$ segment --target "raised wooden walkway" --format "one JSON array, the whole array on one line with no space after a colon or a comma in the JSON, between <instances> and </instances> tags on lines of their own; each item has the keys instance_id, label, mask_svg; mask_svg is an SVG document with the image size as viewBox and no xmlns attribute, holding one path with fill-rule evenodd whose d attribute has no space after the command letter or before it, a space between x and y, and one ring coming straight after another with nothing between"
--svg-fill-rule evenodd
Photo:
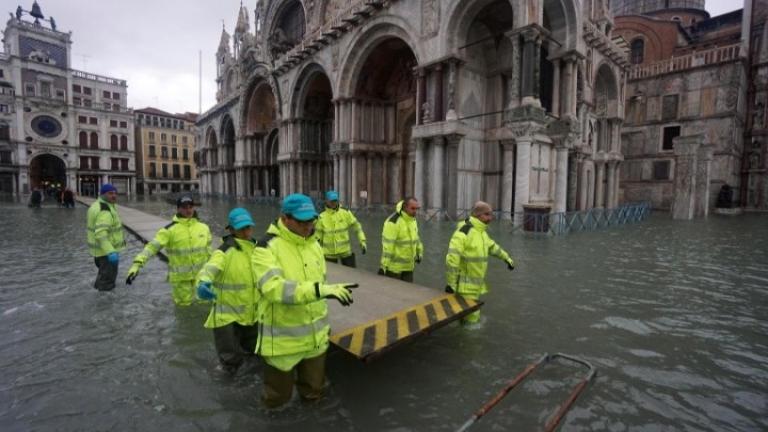
<instances>
[{"instance_id":1,"label":"raised wooden walkway","mask_svg":"<svg viewBox=\"0 0 768 432\"><path fill-rule=\"evenodd\" d=\"M329 319L332 331L331 342L339 348L364 361L372 360L396 346L437 329L480 308L482 303L452 294L446 294L434 289L385 277L362 270L327 263L327 278L330 283L353 282L361 285L353 291L354 304L345 308L335 301L329 301ZM168 224L168 220L118 204L117 208L125 228L145 243L151 240L159 229ZM95 200L85 197L77 197L83 205L89 205ZM218 246L220 239L216 238L214 246Z\"/></svg>"}]
</instances>

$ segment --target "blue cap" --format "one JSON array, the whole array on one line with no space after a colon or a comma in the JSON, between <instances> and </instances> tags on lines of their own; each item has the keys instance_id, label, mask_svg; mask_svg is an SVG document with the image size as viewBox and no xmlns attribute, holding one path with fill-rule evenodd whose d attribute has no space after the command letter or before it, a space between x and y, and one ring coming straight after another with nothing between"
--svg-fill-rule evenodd
<instances>
[{"instance_id":1,"label":"blue cap","mask_svg":"<svg viewBox=\"0 0 768 432\"><path fill-rule=\"evenodd\" d=\"M231 210L228 216L228 227L237 230L241 229L248 226L255 226L254 222L250 214L246 209L242 208L236 208Z\"/></svg>"},{"instance_id":2,"label":"blue cap","mask_svg":"<svg viewBox=\"0 0 768 432\"><path fill-rule=\"evenodd\" d=\"M330 190L325 193L325 197L327 201L338 201L339 197L339 193L333 190Z\"/></svg>"},{"instance_id":3,"label":"blue cap","mask_svg":"<svg viewBox=\"0 0 768 432\"><path fill-rule=\"evenodd\" d=\"M103 185L102 185L100 189L100 195L102 195L106 193L114 191L114 192L118 192L117 191L116 187L111 184L107 183Z\"/></svg>"},{"instance_id":4,"label":"blue cap","mask_svg":"<svg viewBox=\"0 0 768 432\"><path fill-rule=\"evenodd\" d=\"M286 196L283 200L281 213L291 217L299 221L308 221L314 219L318 216L313 202L308 196L301 194L293 194Z\"/></svg>"}]
</instances>

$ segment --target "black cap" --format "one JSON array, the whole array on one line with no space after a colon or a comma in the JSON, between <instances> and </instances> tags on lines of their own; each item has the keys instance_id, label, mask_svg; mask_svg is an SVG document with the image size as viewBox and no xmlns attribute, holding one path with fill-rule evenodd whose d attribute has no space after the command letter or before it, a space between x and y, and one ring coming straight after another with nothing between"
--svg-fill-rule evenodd
<instances>
[{"instance_id":1,"label":"black cap","mask_svg":"<svg viewBox=\"0 0 768 432\"><path fill-rule=\"evenodd\" d=\"M179 197L176 202L177 207L180 207L186 204L190 204L194 205L195 204L192 195L186 194L184 194Z\"/></svg>"}]
</instances>

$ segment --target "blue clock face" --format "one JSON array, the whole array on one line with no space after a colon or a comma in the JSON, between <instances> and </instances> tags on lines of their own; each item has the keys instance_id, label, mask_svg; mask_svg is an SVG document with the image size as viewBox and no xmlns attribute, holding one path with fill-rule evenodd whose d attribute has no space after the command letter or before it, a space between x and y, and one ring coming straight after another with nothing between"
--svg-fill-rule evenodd
<instances>
[{"instance_id":1,"label":"blue clock face","mask_svg":"<svg viewBox=\"0 0 768 432\"><path fill-rule=\"evenodd\" d=\"M31 126L34 131L39 135L46 138L53 138L59 136L62 131L62 124L56 119L47 115L39 115L32 119Z\"/></svg>"}]
</instances>

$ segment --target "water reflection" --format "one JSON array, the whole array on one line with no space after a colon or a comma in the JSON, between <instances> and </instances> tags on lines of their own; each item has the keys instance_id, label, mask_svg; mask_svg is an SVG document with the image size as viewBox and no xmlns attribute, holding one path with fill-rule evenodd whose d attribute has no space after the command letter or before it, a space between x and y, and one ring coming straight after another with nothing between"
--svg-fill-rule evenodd
<instances>
[{"instance_id":1,"label":"water reflection","mask_svg":"<svg viewBox=\"0 0 768 432\"><path fill-rule=\"evenodd\" d=\"M151 259L133 286L119 285L113 293L96 293L91 287L96 270L85 246L85 208L32 210L22 204L2 203L0 324L5 330L0 338L0 424L3 430L243 430L250 429L367 431L371 430L438 431L455 429L507 381L545 352L564 352L584 357L599 367L599 375L566 418L564 430L672 430L743 431L768 429L768 339L768 266L768 225L764 215L681 223L656 215L644 224L542 240L509 234L501 224L491 228L491 235L514 256L518 267L511 275L500 261L492 262L488 275L492 292L485 298L484 325L468 331L454 324L365 366L337 351L329 356L329 396L316 406L296 402L283 411L268 414L259 406L258 364L229 380L218 368L210 332L202 328L205 307L175 309L165 277L165 263ZM542 426L582 375L581 369L549 365L499 405L472 430L534 430ZM444 255L454 222L421 225L428 256L416 270L417 282L440 289ZM212 199L199 209L200 216L221 235L229 208L246 204L261 230L277 215L277 208ZM359 266L374 272L378 265L381 225L386 214L360 216L371 246L368 256L358 256ZM153 197L129 205L169 218L174 206ZM132 239L121 261L121 281L131 257L140 251L142 244Z\"/></svg>"}]
</instances>

